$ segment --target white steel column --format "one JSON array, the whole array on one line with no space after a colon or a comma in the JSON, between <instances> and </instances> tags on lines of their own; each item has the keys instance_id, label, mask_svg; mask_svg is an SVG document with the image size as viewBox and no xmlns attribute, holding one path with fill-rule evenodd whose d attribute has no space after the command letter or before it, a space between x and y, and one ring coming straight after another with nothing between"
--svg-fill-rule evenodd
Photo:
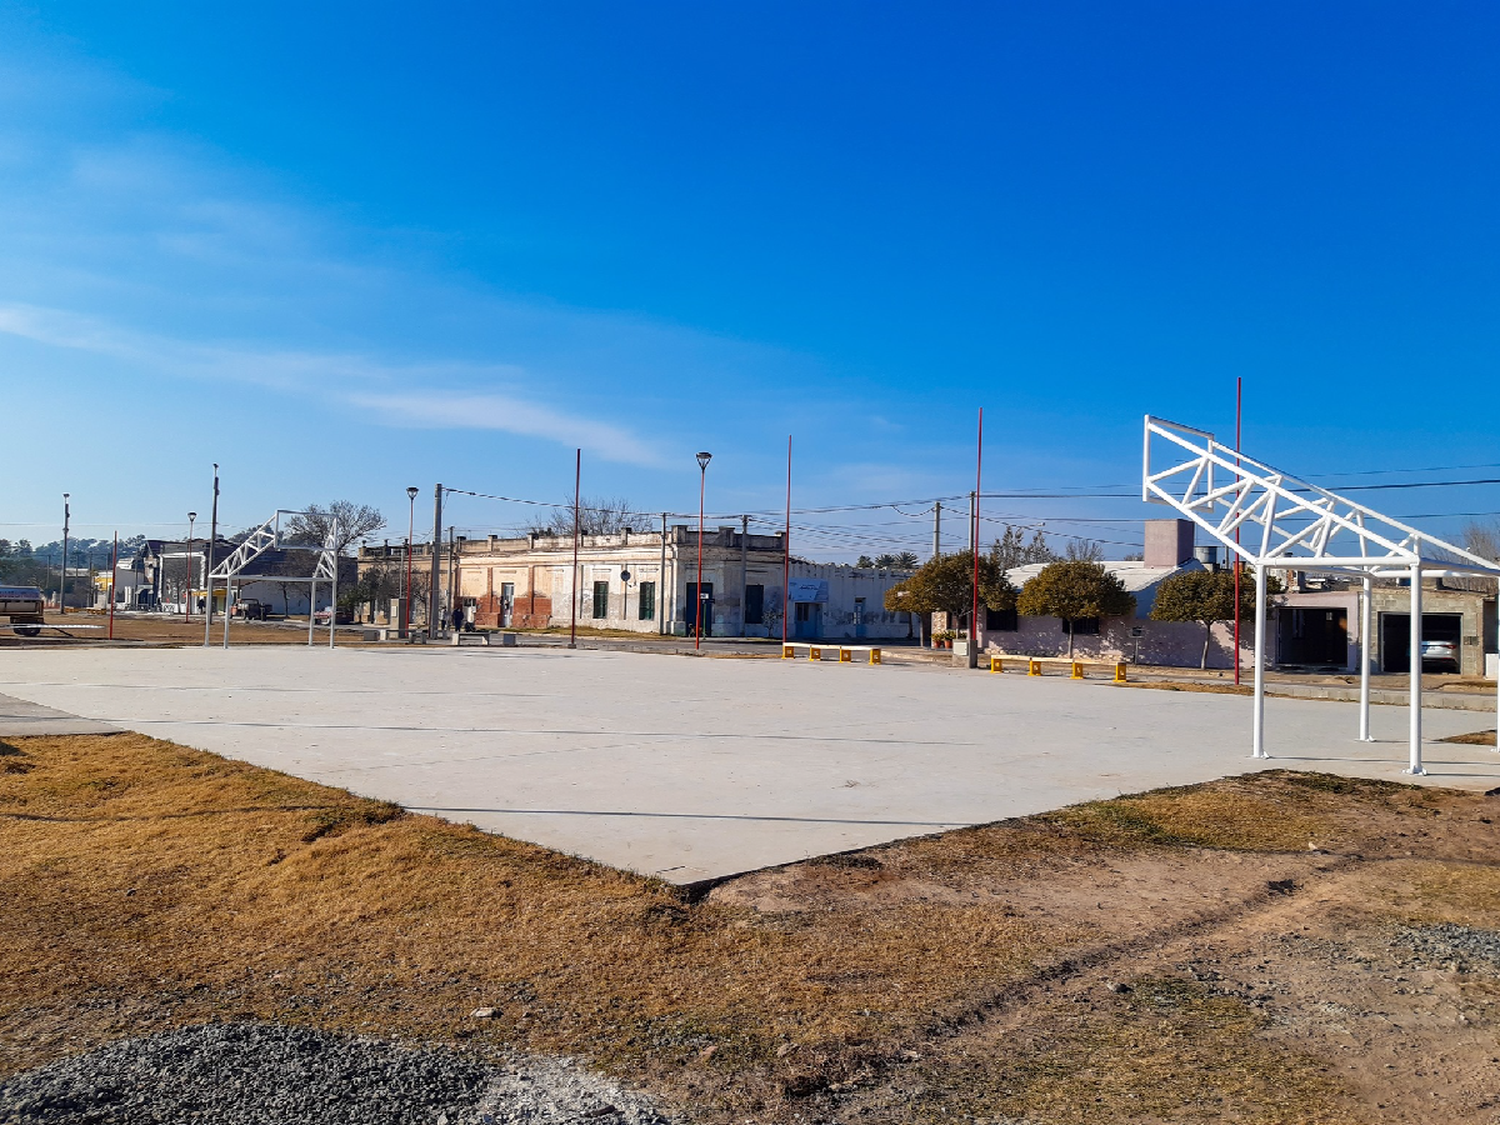
<instances>
[{"instance_id":1,"label":"white steel column","mask_svg":"<svg viewBox=\"0 0 1500 1125\"><path fill-rule=\"evenodd\" d=\"M1371 576L1366 572L1362 577L1360 636L1360 655L1361 667L1359 741L1367 742L1374 741L1370 734L1370 687L1371 665L1372 592L1373 586Z\"/></svg>"},{"instance_id":2,"label":"white steel column","mask_svg":"<svg viewBox=\"0 0 1500 1125\"><path fill-rule=\"evenodd\" d=\"M1414 775L1423 775L1421 734L1422 620L1421 562L1414 562L1411 567L1411 576L1410 697L1409 708L1410 730L1410 763L1406 773Z\"/></svg>"},{"instance_id":3,"label":"white steel column","mask_svg":"<svg viewBox=\"0 0 1500 1125\"><path fill-rule=\"evenodd\" d=\"M1256 596L1254 637L1255 661L1253 683L1252 758L1268 758L1264 746L1264 684L1266 593L1266 569L1264 565L1256 564Z\"/></svg>"},{"instance_id":4,"label":"white steel column","mask_svg":"<svg viewBox=\"0 0 1500 1125\"><path fill-rule=\"evenodd\" d=\"M315 623L314 610L318 583L314 579L310 584L308 598L309 611L308 634L308 647L315 645L315 634L314 629Z\"/></svg>"}]
</instances>

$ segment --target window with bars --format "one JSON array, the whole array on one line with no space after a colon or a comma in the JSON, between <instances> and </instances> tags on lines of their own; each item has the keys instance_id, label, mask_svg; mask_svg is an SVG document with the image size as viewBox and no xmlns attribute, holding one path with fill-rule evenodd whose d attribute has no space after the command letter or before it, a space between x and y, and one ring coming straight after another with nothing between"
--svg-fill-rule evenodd
<instances>
[{"instance_id":1,"label":"window with bars","mask_svg":"<svg viewBox=\"0 0 1500 1125\"><path fill-rule=\"evenodd\" d=\"M608 614L609 582L605 581L594 581L593 586L593 593L592 616L596 619L606 618Z\"/></svg>"},{"instance_id":2,"label":"window with bars","mask_svg":"<svg viewBox=\"0 0 1500 1125\"><path fill-rule=\"evenodd\" d=\"M641 582L639 586L639 604L638 619L643 621L652 620L656 614L656 582Z\"/></svg>"}]
</instances>

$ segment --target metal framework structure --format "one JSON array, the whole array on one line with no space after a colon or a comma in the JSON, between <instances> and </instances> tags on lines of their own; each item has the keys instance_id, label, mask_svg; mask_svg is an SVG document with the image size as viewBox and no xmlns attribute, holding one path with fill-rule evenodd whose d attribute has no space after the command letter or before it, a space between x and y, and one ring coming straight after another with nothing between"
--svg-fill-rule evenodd
<instances>
[{"instance_id":1,"label":"metal framework structure","mask_svg":"<svg viewBox=\"0 0 1500 1125\"><path fill-rule=\"evenodd\" d=\"M1373 577L1410 578L1411 608L1409 774L1422 774L1421 717L1421 578L1454 575L1500 577L1500 565L1425 533L1339 495L1281 472L1214 441L1213 434L1147 415L1144 427L1142 499L1174 508L1254 570L1256 587L1254 694L1252 756L1264 759L1264 690L1266 575L1269 567L1358 575L1362 580L1360 637L1361 655L1360 740L1369 741L1371 598ZM1497 712L1500 708L1500 680L1497 676Z\"/></svg>"},{"instance_id":2,"label":"metal framework structure","mask_svg":"<svg viewBox=\"0 0 1500 1125\"><path fill-rule=\"evenodd\" d=\"M211 604L215 579L222 578L226 584L226 600L222 647L229 647L230 608L228 596L229 582L244 571L248 565L267 551L281 546L283 516L310 515L309 511L277 510L272 516L245 538L243 542L211 571L207 579L207 595ZM276 581L280 583L310 582L308 640L309 647L314 643L314 609L317 587L320 582L330 582L332 592L329 626L329 647L334 648L337 610L338 573L337 548L338 520L333 517L315 563L313 574L303 577L276 575Z\"/></svg>"}]
</instances>

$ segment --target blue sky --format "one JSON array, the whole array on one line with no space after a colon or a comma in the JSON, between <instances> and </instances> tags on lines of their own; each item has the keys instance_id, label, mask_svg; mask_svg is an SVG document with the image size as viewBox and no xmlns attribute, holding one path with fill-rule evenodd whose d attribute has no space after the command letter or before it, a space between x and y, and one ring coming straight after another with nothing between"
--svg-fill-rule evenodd
<instances>
[{"instance_id":1,"label":"blue sky","mask_svg":"<svg viewBox=\"0 0 1500 1125\"><path fill-rule=\"evenodd\" d=\"M721 516L781 508L786 435L796 437L796 508L918 501L902 508L797 516L799 548L823 558L929 542L925 500L972 488L975 410L986 409L986 491L1130 492L1139 482L1140 416L1148 411L1232 435L1235 377L1245 378L1247 451L1322 483L1494 478L1500 281L1500 72L1492 64L1500 13L1492 4L1049 3L770 4L252 5L0 4L0 364L11 411L0 460L8 485L0 536L54 539L66 490L82 534L184 532L188 509L207 512L211 461L223 466L223 523L242 528L281 508L344 497L382 507L401 536L408 483L555 501L571 493L574 447L583 446L585 494L625 496L646 512L696 508L696 449L713 450L707 505ZM987 512L1129 547L1149 509L1129 498L988 500ZM1471 513L1500 511L1497 487L1364 493L1374 506L1454 536ZM516 528L532 514L514 505L456 498L449 521L475 532Z\"/></svg>"}]
</instances>

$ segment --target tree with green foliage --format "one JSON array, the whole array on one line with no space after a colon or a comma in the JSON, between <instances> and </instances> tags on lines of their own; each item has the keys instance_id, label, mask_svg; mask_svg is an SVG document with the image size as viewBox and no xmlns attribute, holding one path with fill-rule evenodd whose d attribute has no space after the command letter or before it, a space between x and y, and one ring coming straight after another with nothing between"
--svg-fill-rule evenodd
<instances>
[{"instance_id":1,"label":"tree with green foliage","mask_svg":"<svg viewBox=\"0 0 1500 1125\"><path fill-rule=\"evenodd\" d=\"M1073 655L1075 623L1080 620L1128 615L1135 611L1136 601L1133 595L1124 590L1123 583L1098 562L1085 560L1065 560L1049 564L1021 590L1015 606L1021 615L1058 617L1066 623L1069 638L1068 655Z\"/></svg>"},{"instance_id":2,"label":"tree with green foliage","mask_svg":"<svg viewBox=\"0 0 1500 1125\"><path fill-rule=\"evenodd\" d=\"M974 555L969 550L936 557L917 569L912 576L890 588L885 595L884 604L887 611L920 613L944 612L953 617L966 617L973 606ZM991 557L981 556L979 560L979 600L981 605L992 610L1007 610L1016 607L1016 589Z\"/></svg>"},{"instance_id":3,"label":"tree with green foliage","mask_svg":"<svg viewBox=\"0 0 1500 1125\"><path fill-rule=\"evenodd\" d=\"M1231 621L1235 618L1235 583L1232 569L1218 571L1192 570L1173 575L1161 583L1149 618L1157 621L1202 624L1205 630L1200 669L1205 668L1213 627L1216 623ZM1242 577L1240 585L1240 618L1254 622L1256 611L1255 583L1253 577ZM1267 575L1268 594L1281 593L1281 584L1277 578Z\"/></svg>"}]
</instances>

